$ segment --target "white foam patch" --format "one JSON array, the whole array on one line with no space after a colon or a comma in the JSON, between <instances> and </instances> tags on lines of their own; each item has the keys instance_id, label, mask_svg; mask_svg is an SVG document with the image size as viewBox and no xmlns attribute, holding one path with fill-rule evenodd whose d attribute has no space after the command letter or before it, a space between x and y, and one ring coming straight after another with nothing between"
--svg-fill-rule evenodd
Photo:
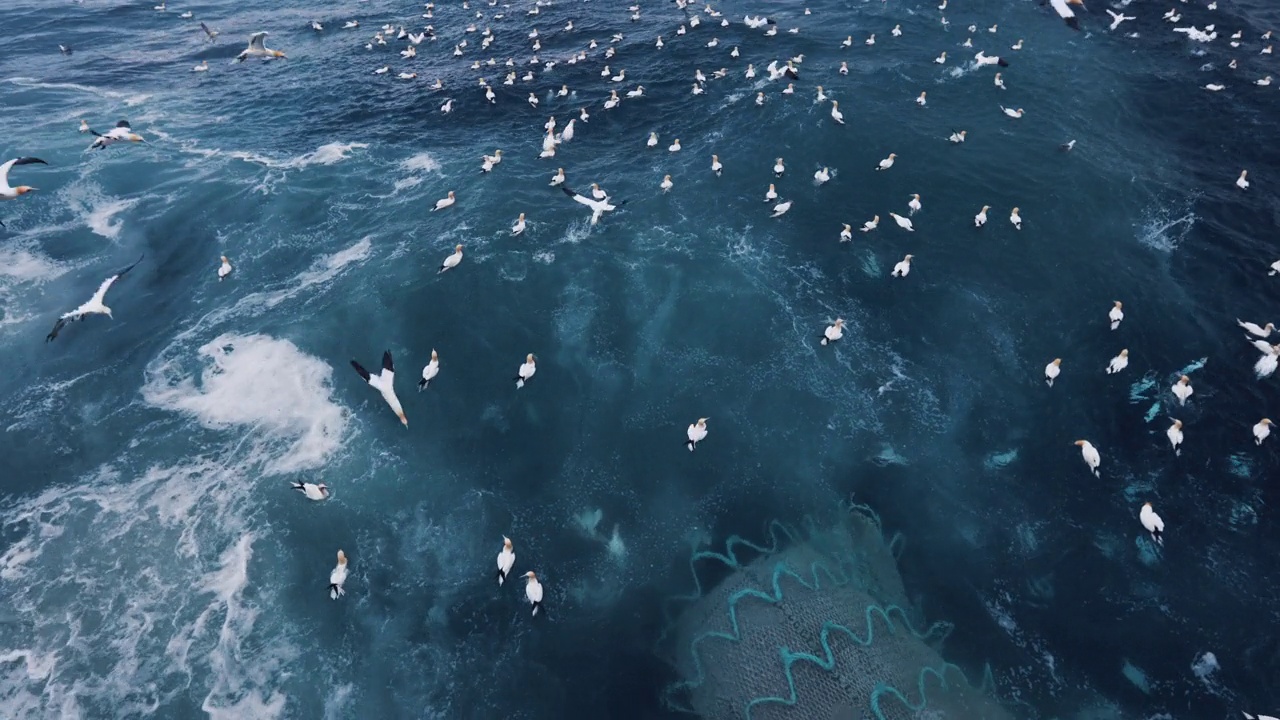
<instances>
[{"instance_id":1,"label":"white foam patch","mask_svg":"<svg viewBox=\"0 0 1280 720\"><path fill-rule=\"evenodd\" d=\"M1176 249L1192 230L1197 218L1188 205L1187 209L1180 213L1174 210L1162 208L1146 212L1141 222L1136 228L1136 235L1139 242L1150 249L1168 253Z\"/></svg>"},{"instance_id":2,"label":"white foam patch","mask_svg":"<svg viewBox=\"0 0 1280 720\"><path fill-rule=\"evenodd\" d=\"M288 442L288 450L267 463L265 473L285 473L318 467L340 446L347 424L346 412L331 400L332 368L326 363L299 350L292 342L263 335L242 336L226 333L201 346L197 352L205 366L198 379L186 374L178 358L163 360L148 368L142 395L148 404L191 415L205 427L221 430L240 428L252 430L254 443Z\"/></svg>"},{"instance_id":3,"label":"white foam patch","mask_svg":"<svg viewBox=\"0 0 1280 720\"><path fill-rule=\"evenodd\" d=\"M424 152L415 155L401 162L400 166L407 171L412 172L435 172L439 170L440 166L437 160L429 153Z\"/></svg>"},{"instance_id":4,"label":"white foam patch","mask_svg":"<svg viewBox=\"0 0 1280 720\"><path fill-rule=\"evenodd\" d=\"M320 146L315 151L284 160L278 160L251 152L236 151L229 153L231 157L277 169L298 169L314 165L332 165L345 160L353 150L367 148L368 144L359 142L347 143L334 142Z\"/></svg>"},{"instance_id":5,"label":"white foam patch","mask_svg":"<svg viewBox=\"0 0 1280 720\"><path fill-rule=\"evenodd\" d=\"M123 220L116 218L119 214L137 204L138 198L123 199L107 197L97 188L93 186L71 187L65 194L69 207L93 233L108 239L118 238L123 226Z\"/></svg>"}]
</instances>

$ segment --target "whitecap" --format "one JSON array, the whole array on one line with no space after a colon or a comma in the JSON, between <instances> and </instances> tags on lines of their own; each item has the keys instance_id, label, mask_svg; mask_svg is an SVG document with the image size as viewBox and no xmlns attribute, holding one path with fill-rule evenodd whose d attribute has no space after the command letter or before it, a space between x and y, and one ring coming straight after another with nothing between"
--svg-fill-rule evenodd
<instances>
[{"instance_id":1,"label":"whitecap","mask_svg":"<svg viewBox=\"0 0 1280 720\"><path fill-rule=\"evenodd\" d=\"M416 186L423 182L422 178L415 176L404 178L395 181L393 187L393 192L396 192Z\"/></svg>"},{"instance_id":2,"label":"whitecap","mask_svg":"<svg viewBox=\"0 0 1280 720\"><path fill-rule=\"evenodd\" d=\"M434 172L439 170L440 166L437 160L428 152L424 152L415 155L401 162L399 166L410 172Z\"/></svg>"},{"instance_id":3,"label":"whitecap","mask_svg":"<svg viewBox=\"0 0 1280 720\"><path fill-rule=\"evenodd\" d=\"M106 197L96 187L74 187L66 193L67 204L93 233L108 239L118 238L123 226L123 221L115 217L138 203L138 198L123 199Z\"/></svg>"},{"instance_id":4,"label":"whitecap","mask_svg":"<svg viewBox=\"0 0 1280 720\"><path fill-rule=\"evenodd\" d=\"M298 169L314 165L331 165L343 161L353 150L367 148L368 144L359 142L347 143L332 142L322 145L314 151L285 160L277 160L253 152L237 151L230 153L231 157L277 169Z\"/></svg>"}]
</instances>

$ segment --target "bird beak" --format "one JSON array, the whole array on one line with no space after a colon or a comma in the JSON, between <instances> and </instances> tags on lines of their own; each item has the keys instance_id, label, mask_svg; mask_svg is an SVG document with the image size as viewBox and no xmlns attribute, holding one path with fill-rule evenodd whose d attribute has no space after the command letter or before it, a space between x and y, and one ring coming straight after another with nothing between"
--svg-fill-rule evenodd
<instances>
[{"instance_id":1,"label":"bird beak","mask_svg":"<svg viewBox=\"0 0 1280 720\"><path fill-rule=\"evenodd\" d=\"M408 422L406 417L403 413L399 413L398 416L403 425L407 428L408 426Z\"/></svg>"}]
</instances>

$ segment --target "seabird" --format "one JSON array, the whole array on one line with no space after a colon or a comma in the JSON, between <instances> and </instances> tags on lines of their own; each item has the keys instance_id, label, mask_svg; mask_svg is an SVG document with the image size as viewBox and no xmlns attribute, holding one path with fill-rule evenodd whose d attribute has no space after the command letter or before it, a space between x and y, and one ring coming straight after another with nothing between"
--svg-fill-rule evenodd
<instances>
[{"instance_id":1,"label":"seabird","mask_svg":"<svg viewBox=\"0 0 1280 720\"><path fill-rule=\"evenodd\" d=\"M1107 7L1106 11L1113 21L1109 27L1109 30L1114 31L1122 22L1130 20L1135 20L1136 16L1126 16L1120 13L1116 13Z\"/></svg>"},{"instance_id":2,"label":"seabird","mask_svg":"<svg viewBox=\"0 0 1280 720\"><path fill-rule=\"evenodd\" d=\"M457 244L453 253L446 257L439 268L438 273L442 273L457 266L462 261L463 253L463 245Z\"/></svg>"},{"instance_id":3,"label":"seabird","mask_svg":"<svg viewBox=\"0 0 1280 720\"><path fill-rule=\"evenodd\" d=\"M1024 114L1024 110L1020 108L1016 110L1000 106L1001 111L1010 118L1018 119L1022 118Z\"/></svg>"},{"instance_id":4,"label":"seabird","mask_svg":"<svg viewBox=\"0 0 1280 720\"><path fill-rule=\"evenodd\" d=\"M1175 451L1175 456L1180 456L1180 446L1183 441L1182 421L1173 418L1173 424L1167 429L1166 434L1170 442L1172 447Z\"/></svg>"},{"instance_id":5,"label":"seabird","mask_svg":"<svg viewBox=\"0 0 1280 720\"><path fill-rule=\"evenodd\" d=\"M699 418L695 423L688 426L687 433L687 441L685 444L690 452L694 451L698 443L705 439L708 433L706 425L708 418Z\"/></svg>"},{"instance_id":6,"label":"seabird","mask_svg":"<svg viewBox=\"0 0 1280 720\"><path fill-rule=\"evenodd\" d=\"M945 64L946 60L946 54L945 50L933 61L937 64Z\"/></svg>"},{"instance_id":7,"label":"seabird","mask_svg":"<svg viewBox=\"0 0 1280 720\"><path fill-rule=\"evenodd\" d=\"M419 391L427 389L431 380L437 376L439 371L439 364L437 351L434 348L431 352L431 361L422 369L422 377L418 384Z\"/></svg>"},{"instance_id":8,"label":"seabird","mask_svg":"<svg viewBox=\"0 0 1280 720\"><path fill-rule=\"evenodd\" d=\"M838 101L833 100L832 103L831 116L834 121L839 124L844 124L843 114L838 110Z\"/></svg>"},{"instance_id":9,"label":"seabird","mask_svg":"<svg viewBox=\"0 0 1280 720\"><path fill-rule=\"evenodd\" d=\"M842 225L842 229L839 236L841 242L850 242L852 239L852 226L846 223Z\"/></svg>"},{"instance_id":10,"label":"seabird","mask_svg":"<svg viewBox=\"0 0 1280 720\"><path fill-rule=\"evenodd\" d=\"M1125 369L1129 362L1127 349L1122 349L1119 354L1111 359L1105 371L1108 374L1115 374Z\"/></svg>"},{"instance_id":11,"label":"seabird","mask_svg":"<svg viewBox=\"0 0 1280 720\"><path fill-rule=\"evenodd\" d=\"M331 572L329 580L329 594L331 598L335 600L339 597L346 594L343 587L348 574L347 565L347 559L341 548L337 553L337 563Z\"/></svg>"},{"instance_id":12,"label":"seabird","mask_svg":"<svg viewBox=\"0 0 1280 720\"><path fill-rule=\"evenodd\" d=\"M89 149L103 149L118 142L145 142L143 137L133 132L128 121L122 120L105 135L91 129L88 131L96 137Z\"/></svg>"},{"instance_id":13,"label":"seabird","mask_svg":"<svg viewBox=\"0 0 1280 720\"><path fill-rule=\"evenodd\" d=\"M843 335L844 320L841 318L837 318L832 325L828 326L824 331L823 335L819 342L824 346L840 340Z\"/></svg>"},{"instance_id":14,"label":"seabird","mask_svg":"<svg viewBox=\"0 0 1280 720\"><path fill-rule=\"evenodd\" d=\"M1121 301L1114 301L1113 308L1109 311L1108 316L1110 323L1110 329L1113 330L1117 329L1124 317L1124 314L1122 309L1123 305Z\"/></svg>"},{"instance_id":15,"label":"seabird","mask_svg":"<svg viewBox=\"0 0 1280 720\"><path fill-rule=\"evenodd\" d=\"M1049 0L1051 6L1054 10L1064 21L1066 25L1074 30L1080 31L1079 21L1070 5L1076 5L1084 9L1083 0Z\"/></svg>"},{"instance_id":16,"label":"seabird","mask_svg":"<svg viewBox=\"0 0 1280 720\"><path fill-rule=\"evenodd\" d=\"M1046 366L1044 372L1046 382L1049 387L1053 387L1054 382L1060 373L1061 358L1056 358Z\"/></svg>"},{"instance_id":17,"label":"seabird","mask_svg":"<svg viewBox=\"0 0 1280 720\"><path fill-rule=\"evenodd\" d=\"M785 166L782 158L778 157L775 161L775 165L773 166L773 170L775 177L782 177L785 172Z\"/></svg>"},{"instance_id":18,"label":"seabird","mask_svg":"<svg viewBox=\"0 0 1280 720\"><path fill-rule=\"evenodd\" d=\"M377 375L372 375L355 360L351 360L351 365L368 384L379 391L381 395L406 428L409 425L401 405L395 393L393 385L394 381L394 371L391 352L387 350L383 355L381 372Z\"/></svg>"},{"instance_id":19,"label":"seabird","mask_svg":"<svg viewBox=\"0 0 1280 720\"><path fill-rule=\"evenodd\" d=\"M919 194L912 194L911 199L908 204L909 206L909 215L912 215L921 210L922 207Z\"/></svg>"},{"instance_id":20,"label":"seabird","mask_svg":"<svg viewBox=\"0 0 1280 720\"><path fill-rule=\"evenodd\" d=\"M565 182L565 174L563 168L558 168L557 173L554 175L549 184L551 186L559 186Z\"/></svg>"},{"instance_id":21,"label":"seabird","mask_svg":"<svg viewBox=\"0 0 1280 720\"><path fill-rule=\"evenodd\" d=\"M774 184L770 184L766 194L764 202L770 202L777 199L778 196ZM1278 260L1277 263L1280 263Z\"/></svg>"},{"instance_id":22,"label":"seabird","mask_svg":"<svg viewBox=\"0 0 1280 720\"><path fill-rule=\"evenodd\" d=\"M1015 51L1020 51L1023 46L1023 40L1020 39L1010 48Z\"/></svg>"},{"instance_id":23,"label":"seabird","mask_svg":"<svg viewBox=\"0 0 1280 720\"><path fill-rule=\"evenodd\" d=\"M215 41L217 36L219 35L219 31L211 29L203 22L199 22L200 26L207 36L207 40L211 42Z\"/></svg>"},{"instance_id":24,"label":"seabird","mask_svg":"<svg viewBox=\"0 0 1280 720\"><path fill-rule=\"evenodd\" d=\"M672 144L668 148L669 152L673 153L678 152L682 149L680 141L677 137Z\"/></svg>"},{"instance_id":25,"label":"seabird","mask_svg":"<svg viewBox=\"0 0 1280 720\"><path fill-rule=\"evenodd\" d=\"M1260 446L1264 440L1268 437L1271 431L1270 428L1272 421L1267 418L1263 418L1258 423L1253 426L1252 431L1255 438L1255 444Z\"/></svg>"},{"instance_id":26,"label":"seabird","mask_svg":"<svg viewBox=\"0 0 1280 720\"><path fill-rule=\"evenodd\" d=\"M1247 178L1248 170L1242 170L1240 175L1236 181L1235 184L1237 187L1243 190L1248 188L1250 184Z\"/></svg>"},{"instance_id":27,"label":"seabird","mask_svg":"<svg viewBox=\"0 0 1280 720\"><path fill-rule=\"evenodd\" d=\"M1152 503L1147 502L1142 505L1140 512L1140 521L1145 529L1150 533L1154 541L1159 545L1163 546L1162 534L1164 530L1164 523L1161 517L1152 509ZM1253 717L1246 713L1244 717L1248 718Z\"/></svg>"},{"instance_id":28,"label":"seabird","mask_svg":"<svg viewBox=\"0 0 1280 720\"><path fill-rule=\"evenodd\" d=\"M232 265L231 265L227 256L220 256L220 265L217 272L218 280L221 281L231 273L233 269Z\"/></svg>"},{"instance_id":29,"label":"seabird","mask_svg":"<svg viewBox=\"0 0 1280 720\"><path fill-rule=\"evenodd\" d=\"M284 52L265 47L264 40L269 33L265 31L261 31L252 34L250 37L248 47L235 57L237 62L241 62L250 57L262 57L265 59L286 57Z\"/></svg>"},{"instance_id":30,"label":"seabird","mask_svg":"<svg viewBox=\"0 0 1280 720\"><path fill-rule=\"evenodd\" d=\"M711 164L711 168L717 177L721 176L722 171L723 167L717 155L713 154Z\"/></svg>"},{"instance_id":31,"label":"seabird","mask_svg":"<svg viewBox=\"0 0 1280 720\"><path fill-rule=\"evenodd\" d=\"M875 170L880 171L890 169L894 164L896 157L896 153L890 153L888 157L880 161Z\"/></svg>"},{"instance_id":32,"label":"seabird","mask_svg":"<svg viewBox=\"0 0 1280 720\"><path fill-rule=\"evenodd\" d=\"M103 301L107 292L117 280L121 278L140 262L145 254L129 266L117 272L102 282L98 289L90 299L75 309L60 316L46 338L47 342L55 339L60 331L67 323L78 321L89 315L98 314L113 318L112 311Z\"/></svg>"},{"instance_id":33,"label":"seabird","mask_svg":"<svg viewBox=\"0 0 1280 720\"><path fill-rule=\"evenodd\" d=\"M777 218L787 213L793 204L793 201L788 200L779 203L774 206L771 218Z\"/></svg>"},{"instance_id":34,"label":"seabird","mask_svg":"<svg viewBox=\"0 0 1280 720\"><path fill-rule=\"evenodd\" d=\"M507 537L503 535L503 546L496 558L497 570L496 578L499 586L502 586L506 578L514 565L515 557L512 541Z\"/></svg>"},{"instance_id":35,"label":"seabird","mask_svg":"<svg viewBox=\"0 0 1280 720\"><path fill-rule=\"evenodd\" d=\"M1096 448L1087 440L1077 440L1074 444L1080 447L1082 456L1084 461L1096 477L1100 477L1099 467L1101 462L1100 454Z\"/></svg>"},{"instance_id":36,"label":"seabird","mask_svg":"<svg viewBox=\"0 0 1280 720\"><path fill-rule=\"evenodd\" d=\"M903 260L897 263L891 271L891 276L894 277L904 278L909 274L911 266L911 261L914 257L911 253L904 256Z\"/></svg>"},{"instance_id":37,"label":"seabird","mask_svg":"<svg viewBox=\"0 0 1280 720\"><path fill-rule=\"evenodd\" d=\"M909 232L913 232L914 230L912 221L908 218L904 217L892 212L889 213L899 227Z\"/></svg>"},{"instance_id":38,"label":"seabird","mask_svg":"<svg viewBox=\"0 0 1280 720\"><path fill-rule=\"evenodd\" d=\"M304 494L306 498L315 501L326 500L329 496L329 491L326 485L323 483L316 484L308 482L291 482L292 488Z\"/></svg>"},{"instance_id":39,"label":"seabird","mask_svg":"<svg viewBox=\"0 0 1280 720\"><path fill-rule=\"evenodd\" d=\"M207 72L209 69L208 60L202 60L202 62L192 68L191 72Z\"/></svg>"},{"instance_id":40,"label":"seabird","mask_svg":"<svg viewBox=\"0 0 1280 720\"><path fill-rule=\"evenodd\" d=\"M829 168L824 167L815 172L814 177L815 184L820 186L828 182L831 176Z\"/></svg>"},{"instance_id":41,"label":"seabird","mask_svg":"<svg viewBox=\"0 0 1280 720\"><path fill-rule=\"evenodd\" d=\"M1006 90L1007 89L1003 81L1001 72L997 72L994 77L993 84L998 88L1002 90Z\"/></svg>"},{"instance_id":42,"label":"seabird","mask_svg":"<svg viewBox=\"0 0 1280 720\"><path fill-rule=\"evenodd\" d=\"M870 232L876 229L881 216L875 215L872 220L865 222L861 228L861 232Z\"/></svg>"},{"instance_id":43,"label":"seabird","mask_svg":"<svg viewBox=\"0 0 1280 720\"><path fill-rule=\"evenodd\" d=\"M1265 327L1261 327L1251 322L1242 321L1237 318L1237 324L1251 334L1264 338L1268 337L1275 328L1275 324L1268 322Z\"/></svg>"},{"instance_id":44,"label":"seabird","mask_svg":"<svg viewBox=\"0 0 1280 720\"><path fill-rule=\"evenodd\" d=\"M985 204L980 211L975 217L974 220L975 227L979 228L986 224L987 220L987 212L991 207Z\"/></svg>"},{"instance_id":45,"label":"seabird","mask_svg":"<svg viewBox=\"0 0 1280 720\"><path fill-rule=\"evenodd\" d=\"M447 197L437 201L431 210L432 212L444 209L454 205L456 201L455 192L453 191L449 191Z\"/></svg>"},{"instance_id":46,"label":"seabird","mask_svg":"<svg viewBox=\"0 0 1280 720\"><path fill-rule=\"evenodd\" d=\"M0 200L12 200L36 189L30 186L22 185L11 187L8 181L8 175L11 168L18 165L41 164L49 164L45 161L34 157L19 157L0 164Z\"/></svg>"},{"instance_id":47,"label":"seabird","mask_svg":"<svg viewBox=\"0 0 1280 720\"><path fill-rule=\"evenodd\" d=\"M540 607L543 597L543 588L541 584L537 579L536 574L532 571L525 574L527 581L525 590L527 598L532 606L531 616L536 616Z\"/></svg>"},{"instance_id":48,"label":"seabird","mask_svg":"<svg viewBox=\"0 0 1280 720\"><path fill-rule=\"evenodd\" d=\"M511 231L512 236L519 236L524 232L526 228L525 213L520 213L517 219L513 225Z\"/></svg>"},{"instance_id":49,"label":"seabird","mask_svg":"<svg viewBox=\"0 0 1280 720\"><path fill-rule=\"evenodd\" d=\"M1074 138L1066 143L1064 143L1059 146L1059 150L1063 152L1069 152L1073 150L1077 142Z\"/></svg>"},{"instance_id":50,"label":"seabird","mask_svg":"<svg viewBox=\"0 0 1280 720\"><path fill-rule=\"evenodd\" d=\"M1188 376L1184 375L1172 386L1172 392L1179 400L1180 406L1185 404L1186 401L1194 392Z\"/></svg>"},{"instance_id":51,"label":"seabird","mask_svg":"<svg viewBox=\"0 0 1280 720\"><path fill-rule=\"evenodd\" d=\"M664 177L660 184L660 187L665 194L674 186L671 180L671 176L668 174L664 176Z\"/></svg>"},{"instance_id":52,"label":"seabird","mask_svg":"<svg viewBox=\"0 0 1280 720\"><path fill-rule=\"evenodd\" d=\"M526 356L526 360L518 369L518 373L515 379L517 389L523 388L528 380L532 378L536 372L536 359L534 353L530 353Z\"/></svg>"},{"instance_id":53,"label":"seabird","mask_svg":"<svg viewBox=\"0 0 1280 720\"><path fill-rule=\"evenodd\" d=\"M1022 220L1020 214L1019 208L1015 207L1011 211L1009 219L1017 230L1021 229Z\"/></svg>"},{"instance_id":54,"label":"seabird","mask_svg":"<svg viewBox=\"0 0 1280 720\"><path fill-rule=\"evenodd\" d=\"M606 196L602 199L597 200L580 195L568 187L562 185L561 188L565 194L592 210L591 224L596 225L604 213L612 211L624 205L627 201L621 201L615 204Z\"/></svg>"}]
</instances>

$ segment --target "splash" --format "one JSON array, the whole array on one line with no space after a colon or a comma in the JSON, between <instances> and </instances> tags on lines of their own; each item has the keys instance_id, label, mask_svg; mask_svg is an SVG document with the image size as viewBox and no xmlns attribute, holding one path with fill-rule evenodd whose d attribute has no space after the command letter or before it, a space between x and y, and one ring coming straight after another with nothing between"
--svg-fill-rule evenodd
<instances>
[{"instance_id":1,"label":"splash","mask_svg":"<svg viewBox=\"0 0 1280 720\"><path fill-rule=\"evenodd\" d=\"M437 172L440 168L440 163L429 153L423 152L406 159L400 163L400 167L409 172Z\"/></svg>"},{"instance_id":2,"label":"splash","mask_svg":"<svg viewBox=\"0 0 1280 720\"><path fill-rule=\"evenodd\" d=\"M345 160L353 150L368 148L368 144L359 142L347 143L334 142L323 145L311 152L285 160L277 160L251 152L230 152L231 157L277 169L299 169L314 165L328 166Z\"/></svg>"}]
</instances>

